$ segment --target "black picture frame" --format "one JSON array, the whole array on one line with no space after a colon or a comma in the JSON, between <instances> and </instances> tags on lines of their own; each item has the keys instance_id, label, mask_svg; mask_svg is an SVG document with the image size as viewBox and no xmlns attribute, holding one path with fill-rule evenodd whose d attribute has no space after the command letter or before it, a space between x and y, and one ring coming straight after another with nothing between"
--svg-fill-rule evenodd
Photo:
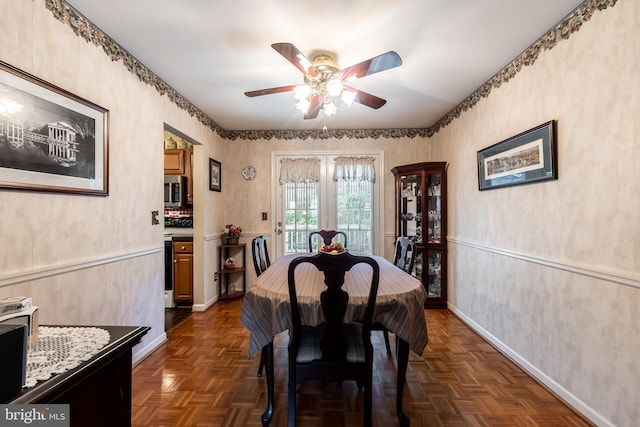
<instances>
[{"instance_id":1,"label":"black picture frame","mask_svg":"<svg viewBox=\"0 0 640 427\"><path fill-rule=\"evenodd\" d=\"M213 159L209 158L209 171L210 191L214 191L221 192L221 163Z\"/></svg>"},{"instance_id":2,"label":"black picture frame","mask_svg":"<svg viewBox=\"0 0 640 427\"><path fill-rule=\"evenodd\" d=\"M556 121L552 120L488 147L477 152L478 180L480 191L543 181L558 179L556 128Z\"/></svg>"},{"instance_id":3,"label":"black picture frame","mask_svg":"<svg viewBox=\"0 0 640 427\"><path fill-rule=\"evenodd\" d=\"M0 61L0 189L46 191L104 196L108 196L108 110L8 64Z\"/></svg>"}]
</instances>

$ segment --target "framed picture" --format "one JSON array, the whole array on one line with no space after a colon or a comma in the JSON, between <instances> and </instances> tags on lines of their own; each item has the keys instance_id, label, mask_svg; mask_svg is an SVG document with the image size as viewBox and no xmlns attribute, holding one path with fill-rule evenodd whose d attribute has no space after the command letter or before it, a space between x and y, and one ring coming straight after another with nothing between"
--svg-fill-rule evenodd
<instances>
[{"instance_id":1,"label":"framed picture","mask_svg":"<svg viewBox=\"0 0 640 427\"><path fill-rule=\"evenodd\" d=\"M0 189L34 190L84 194L108 196L108 110L103 108L0 61Z\"/></svg>"},{"instance_id":2,"label":"framed picture","mask_svg":"<svg viewBox=\"0 0 640 427\"><path fill-rule=\"evenodd\" d=\"M210 158L209 161L209 170L210 190L213 191L221 192L221 163L215 160Z\"/></svg>"},{"instance_id":3,"label":"framed picture","mask_svg":"<svg viewBox=\"0 0 640 427\"><path fill-rule=\"evenodd\" d=\"M557 169L556 124L555 120L540 125L527 131L479 151L477 155L479 190L484 190L554 179L558 177Z\"/></svg>"}]
</instances>

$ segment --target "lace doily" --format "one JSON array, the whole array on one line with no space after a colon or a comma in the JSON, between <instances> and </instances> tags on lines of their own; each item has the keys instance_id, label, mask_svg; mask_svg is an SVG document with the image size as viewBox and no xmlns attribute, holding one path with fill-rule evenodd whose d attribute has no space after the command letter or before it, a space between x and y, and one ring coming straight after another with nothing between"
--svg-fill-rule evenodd
<instances>
[{"instance_id":1,"label":"lace doily","mask_svg":"<svg viewBox=\"0 0 640 427\"><path fill-rule=\"evenodd\" d=\"M110 341L109 331L100 328L90 327L52 327L38 326L38 344L28 352L27 360L26 387L33 387L39 381L47 380L53 376L74 368L92 357Z\"/></svg>"}]
</instances>

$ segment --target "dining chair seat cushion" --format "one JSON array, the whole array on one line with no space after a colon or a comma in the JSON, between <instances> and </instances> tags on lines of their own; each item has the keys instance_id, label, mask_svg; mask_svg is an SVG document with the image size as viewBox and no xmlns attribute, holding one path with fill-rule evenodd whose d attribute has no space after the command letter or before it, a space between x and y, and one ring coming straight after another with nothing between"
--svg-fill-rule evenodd
<instances>
[{"instance_id":1,"label":"dining chair seat cushion","mask_svg":"<svg viewBox=\"0 0 640 427\"><path fill-rule=\"evenodd\" d=\"M325 324L314 326L303 325L302 330L300 346L296 359L296 363L308 363L322 359L321 343L321 339L324 334ZM362 345L362 323L350 323L343 325L343 332L347 342L347 347L346 360L351 363L363 363L365 359L365 351Z\"/></svg>"}]
</instances>

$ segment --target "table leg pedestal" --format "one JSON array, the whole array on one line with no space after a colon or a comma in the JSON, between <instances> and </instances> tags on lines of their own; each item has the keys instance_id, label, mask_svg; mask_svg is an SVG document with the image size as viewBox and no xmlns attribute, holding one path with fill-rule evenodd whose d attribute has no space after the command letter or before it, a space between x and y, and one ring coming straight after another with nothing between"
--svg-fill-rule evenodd
<instances>
[{"instance_id":1,"label":"table leg pedestal","mask_svg":"<svg viewBox=\"0 0 640 427\"><path fill-rule=\"evenodd\" d=\"M397 340L397 395L396 402L398 419L401 427L406 427L410 426L410 419L403 413L403 395L406 378L406 373L408 364L409 350L409 343L401 338Z\"/></svg>"},{"instance_id":2,"label":"table leg pedestal","mask_svg":"<svg viewBox=\"0 0 640 427\"><path fill-rule=\"evenodd\" d=\"M273 342L271 342L262 348L261 354L265 367L267 383L267 408L261 417L262 426L268 426L272 420L274 407L274 357Z\"/></svg>"}]
</instances>

